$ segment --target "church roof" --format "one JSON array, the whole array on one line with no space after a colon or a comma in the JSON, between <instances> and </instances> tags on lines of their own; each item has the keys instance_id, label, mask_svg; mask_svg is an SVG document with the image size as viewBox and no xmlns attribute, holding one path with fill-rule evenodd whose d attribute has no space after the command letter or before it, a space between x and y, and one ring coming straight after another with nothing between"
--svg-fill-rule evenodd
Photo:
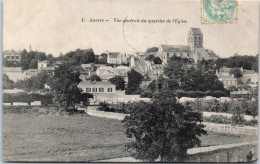
<instances>
[{"instance_id":1,"label":"church roof","mask_svg":"<svg viewBox=\"0 0 260 164\"><path fill-rule=\"evenodd\" d=\"M190 47L189 46L181 45L161 45L164 52L191 52Z\"/></svg>"},{"instance_id":2,"label":"church roof","mask_svg":"<svg viewBox=\"0 0 260 164\"><path fill-rule=\"evenodd\" d=\"M202 35L202 32L200 28L191 28L190 30L192 31L194 35Z\"/></svg>"},{"instance_id":3,"label":"church roof","mask_svg":"<svg viewBox=\"0 0 260 164\"><path fill-rule=\"evenodd\" d=\"M209 49L200 48L196 48L196 53L199 57L199 59L205 58L208 59L206 58L214 59L219 57L214 53L215 52Z\"/></svg>"}]
</instances>

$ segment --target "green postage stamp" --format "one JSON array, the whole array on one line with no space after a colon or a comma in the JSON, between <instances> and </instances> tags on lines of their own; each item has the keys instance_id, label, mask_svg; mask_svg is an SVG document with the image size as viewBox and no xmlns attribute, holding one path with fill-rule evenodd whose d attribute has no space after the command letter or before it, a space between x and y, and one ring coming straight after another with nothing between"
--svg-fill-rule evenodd
<instances>
[{"instance_id":1,"label":"green postage stamp","mask_svg":"<svg viewBox=\"0 0 260 164\"><path fill-rule=\"evenodd\" d=\"M237 0L201 0L201 21L203 24L228 23L237 23L238 19L237 12L238 3Z\"/></svg>"}]
</instances>

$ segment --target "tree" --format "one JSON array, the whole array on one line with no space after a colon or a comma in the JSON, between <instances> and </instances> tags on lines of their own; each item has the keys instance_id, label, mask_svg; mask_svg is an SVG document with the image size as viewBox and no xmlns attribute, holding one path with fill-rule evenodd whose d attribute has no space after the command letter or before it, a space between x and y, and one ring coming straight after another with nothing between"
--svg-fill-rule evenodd
<instances>
[{"instance_id":1,"label":"tree","mask_svg":"<svg viewBox=\"0 0 260 164\"><path fill-rule=\"evenodd\" d=\"M97 75L91 75L90 77L90 81L94 81L92 82L97 81L102 81L102 79Z\"/></svg>"},{"instance_id":2,"label":"tree","mask_svg":"<svg viewBox=\"0 0 260 164\"><path fill-rule=\"evenodd\" d=\"M232 68L229 73L230 73L231 76L233 74L235 78L238 78L242 77L242 73L240 69L238 68Z\"/></svg>"},{"instance_id":3,"label":"tree","mask_svg":"<svg viewBox=\"0 0 260 164\"><path fill-rule=\"evenodd\" d=\"M162 60L158 57L155 57L153 60L154 64L162 64Z\"/></svg>"},{"instance_id":4,"label":"tree","mask_svg":"<svg viewBox=\"0 0 260 164\"><path fill-rule=\"evenodd\" d=\"M13 89L14 87L14 81L10 80L8 76L4 73L3 74L3 89Z\"/></svg>"},{"instance_id":5,"label":"tree","mask_svg":"<svg viewBox=\"0 0 260 164\"><path fill-rule=\"evenodd\" d=\"M162 92L157 94L151 103L145 102L137 102L129 105L127 110L130 111L130 115L125 117L123 122L126 127L126 133L128 138L135 138L135 140L127 145L128 150L132 152L131 156L141 160L152 162L158 159L162 162L184 162L187 153L187 149L192 148L195 146L199 146L201 142L198 137L203 134L207 134L205 130L203 130L204 126L201 122L202 122L202 114L197 112L192 111L191 108L182 106L181 104L177 103L175 97L171 93L173 92Z\"/></svg>"},{"instance_id":6,"label":"tree","mask_svg":"<svg viewBox=\"0 0 260 164\"><path fill-rule=\"evenodd\" d=\"M155 57L153 54L151 54L147 57L146 58L145 60L153 61Z\"/></svg>"},{"instance_id":7,"label":"tree","mask_svg":"<svg viewBox=\"0 0 260 164\"><path fill-rule=\"evenodd\" d=\"M109 82L115 85L116 85L116 90L120 90L118 89L123 90L125 90L125 83L124 79L120 76L116 76L114 77L110 79L109 78Z\"/></svg>"},{"instance_id":8,"label":"tree","mask_svg":"<svg viewBox=\"0 0 260 164\"><path fill-rule=\"evenodd\" d=\"M140 85L142 81L143 77L141 74L133 69L127 73L128 77L128 81L126 90L126 94L133 94L140 89Z\"/></svg>"},{"instance_id":9,"label":"tree","mask_svg":"<svg viewBox=\"0 0 260 164\"><path fill-rule=\"evenodd\" d=\"M64 63L54 70L54 75L48 79L48 84L54 94L54 104L55 104L62 109L67 111L68 107L73 107L75 110L75 105L81 98L81 90L77 87L78 83L82 80L79 77L81 72L73 70L73 67L67 63Z\"/></svg>"},{"instance_id":10,"label":"tree","mask_svg":"<svg viewBox=\"0 0 260 164\"><path fill-rule=\"evenodd\" d=\"M146 52L150 53L153 52L157 52L158 51L158 47L154 47L150 48L147 48Z\"/></svg>"}]
</instances>

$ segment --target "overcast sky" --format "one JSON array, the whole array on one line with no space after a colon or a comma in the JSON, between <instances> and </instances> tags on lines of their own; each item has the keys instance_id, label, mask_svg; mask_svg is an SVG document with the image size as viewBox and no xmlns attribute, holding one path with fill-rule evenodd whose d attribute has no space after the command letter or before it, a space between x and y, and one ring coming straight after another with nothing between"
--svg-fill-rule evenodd
<instances>
[{"instance_id":1,"label":"overcast sky","mask_svg":"<svg viewBox=\"0 0 260 164\"><path fill-rule=\"evenodd\" d=\"M238 6L238 23L232 24L215 24L207 25L201 24L200 15L201 17L200 0L192 0L188 1L178 0L165 1L153 0L108 0L106 1L96 0L5 0L3 7L3 50L12 49L17 50L28 49L30 44L33 50L41 51L58 56L61 52L64 54L78 48L82 49L93 48L95 53L99 54L107 50L112 51L131 52L135 50L144 51L149 47L156 46L160 44L187 45L187 34L190 27L197 27L201 28L204 35L204 47L211 49L217 54L222 57L228 57L237 53L241 55L256 55L258 52L258 39L259 35L258 30L259 23L258 0L247 0L239 1ZM180 19L187 20L186 24L162 23L153 24L143 23L124 23L115 23L113 18L123 19L127 17L129 19ZM88 23L90 18L110 20L108 22L98 23ZM83 17L86 22L82 22Z\"/></svg>"}]
</instances>

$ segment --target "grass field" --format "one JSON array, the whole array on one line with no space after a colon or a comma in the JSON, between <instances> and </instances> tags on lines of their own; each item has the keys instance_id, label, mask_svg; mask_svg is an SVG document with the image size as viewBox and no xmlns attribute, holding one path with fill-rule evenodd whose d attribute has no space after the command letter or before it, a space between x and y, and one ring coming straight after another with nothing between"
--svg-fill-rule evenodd
<instances>
[{"instance_id":1,"label":"grass field","mask_svg":"<svg viewBox=\"0 0 260 164\"><path fill-rule=\"evenodd\" d=\"M3 114L2 119L2 159L5 161L91 161L129 156L128 152L125 149L125 144L130 141L126 136L124 132L125 130L120 121L102 118L92 117L84 114L68 116L48 115L24 114ZM210 133L206 136L201 136L202 146L218 145L256 140L256 137L251 137L232 135Z\"/></svg>"}]
</instances>

